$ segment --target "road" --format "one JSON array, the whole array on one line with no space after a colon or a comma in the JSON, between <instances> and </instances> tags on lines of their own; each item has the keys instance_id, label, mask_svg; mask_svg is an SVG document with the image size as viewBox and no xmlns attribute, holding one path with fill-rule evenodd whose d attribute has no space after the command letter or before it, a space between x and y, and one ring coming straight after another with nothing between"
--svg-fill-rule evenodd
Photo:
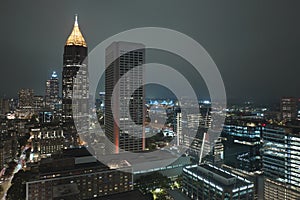
<instances>
[{"instance_id":1,"label":"road","mask_svg":"<svg viewBox=\"0 0 300 200\"><path fill-rule=\"evenodd\" d=\"M13 177L12 175L10 178L9 178L0 185L3 187L3 190L0 194L0 198L1 200L5 200L6 194L11 185L11 181Z\"/></svg>"},{"instance_id":2,"label":"road","mask_svg":"<svg viewBox=\"0 0 300 200\"><path fill-rule=\"evenodd\" d=\"M4 183L1 183L2 188L3 186L3 190L4 191L0 192L0 198L1 200L5 200L6 198L5 199L8 189L10 188L12 179L13 179L15 173L16 173L20 170L22 169L24 163L25 163L24 161L26 156L25 155L25 151L30 147L26 146L22 151L20 158L19 156L18 164L15 168L12 175L6 179L6 180L2 182Z\"/></svg>"}]
</instances>

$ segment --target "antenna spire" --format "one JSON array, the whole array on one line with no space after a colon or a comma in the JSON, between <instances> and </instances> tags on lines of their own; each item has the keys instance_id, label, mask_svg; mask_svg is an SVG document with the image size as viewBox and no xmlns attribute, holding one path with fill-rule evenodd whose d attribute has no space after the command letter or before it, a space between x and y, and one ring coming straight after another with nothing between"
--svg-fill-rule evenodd
<instances>
[{"instance_id":1,"label":"antenna spire","mask_svg":"<svg viewBox=\"0 0 300 200\"><path fill-rule=\"evenodd\" d=\"M73 25L78 26L78 14L75 14L75 24Z\"/></svg>"}]
</instances>

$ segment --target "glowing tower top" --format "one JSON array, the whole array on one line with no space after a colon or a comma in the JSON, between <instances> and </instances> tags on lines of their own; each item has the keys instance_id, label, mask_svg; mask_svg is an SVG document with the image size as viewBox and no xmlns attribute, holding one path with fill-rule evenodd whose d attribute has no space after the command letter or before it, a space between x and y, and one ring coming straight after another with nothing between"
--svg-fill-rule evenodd
<instances>
[{"instance_id":1,"label":"glowing tower top","mask_svg":"<svg viewBox=\"0 0 300 200\"><path fill-rule=\"evenodd\" d=\"M67 40L65 45L68 46L73 46L71 45L80 46L87 47L87 45L83 36L79 28L78 21L78 17L76 13L75 17L75 21L73 29Z\"/></svg>"}]
</instances>

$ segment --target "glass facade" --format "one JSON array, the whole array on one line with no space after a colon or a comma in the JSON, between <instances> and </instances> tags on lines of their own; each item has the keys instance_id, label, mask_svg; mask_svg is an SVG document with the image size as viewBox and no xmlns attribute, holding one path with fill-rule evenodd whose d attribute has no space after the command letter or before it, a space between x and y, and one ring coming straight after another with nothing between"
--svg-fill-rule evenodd
<instances>
[{"instance_id":1,"label":"glass facade","mask_svg":"<svg viewBox=\"0 0 300 200\"><path fill-rule=\"evenodd\" d=\"M111 153L118 153L124 151L142 151L145 147L144 129L142 126L145 121L145 112L144 81L144 72L143 68L137 67L145 63L145 46L141 44L126 42L113 42L110 46L106 48L106 60L105 83L105 133L110 140L115 146L109 147ZM114 98L112 99L113 91L114 93Z\"/></svg>"},{"instance_id":2,"label":"glass facade","mask_svg":"<svg viewBox=\"0 0 300 200\"><path fill-rule=\"evenodd\" d=\"M263 139L264 143L263 148L263 169L265 176L265 198L280 198L284 197L287 199L300 199L300 166L300 142L299 127L273 126L267 126L263 132Z\"/></svg>"},{"instance_id":3,"label":"glass facade","mask_svg":"<svg viewBox=\"0 0 300 200\"><path fill-rule=\"evenodd\" d=\"M249 200L253 199L253 192L254 184L246 179L230 173L220 168L216 167L212 165L203 164L198 166L197 165L191 166L184 168L183 173L183 193L187 195L190 199L205 200L209 199L220 200L226 199L229 200L240 199Z\"/></svg>"}]
</instances>

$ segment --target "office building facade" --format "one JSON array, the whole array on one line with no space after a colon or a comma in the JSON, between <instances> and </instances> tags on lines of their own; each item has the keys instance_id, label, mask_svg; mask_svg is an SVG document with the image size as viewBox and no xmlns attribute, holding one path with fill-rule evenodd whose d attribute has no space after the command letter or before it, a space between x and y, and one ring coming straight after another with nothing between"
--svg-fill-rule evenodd
<instances>
[{"instance_id":1,"label":"office building facade","mask_svg":"<svg viewBox=\"0 0 300 200\"><path fill-rule=\"evenodd\" d=\"M110 140L112 144L109 148L111 153L118 153L124 151L142 151L145 147L144 127L145 117L145 102L144 97L145 93L143 84L144 80L144 69L135 67L144 64L145 60L145 46L141 44L126 42L113 42L110 46L106 48L106 60L105 83L105 134ZM128 71L131 71L130 75L124 76ZM131 93L132 88L136 88L132 95ZM115 89L115 95L112 100L112 95ZM137 126L132 126L132 122L136 125ZM130 112L129 117L127 110Z\"/></svg>"},{"instance_id":2,"label":"office building facade","mask_svg":"<svg viewBox=\"0 0 300 200\"><path fill-rule=\"evenodd\" d=\"M223 200L223 199L228 200L239 199L252 200L254 196L253 191L254 184L248 180L217 167L209 164L203 164L190 166L185 167L183 171L183 184L182 189L183 193L191 199L204 200L210 199Z\"/></svg>"},{"instance_id":3,"label":"office building facade","mask_svg":"<svg viewBox=\"0 0 300 200\"><path fill-rule=\"evenodd\" d=\"M293 200L300 199L300 172L299 168L300 164L300 127L292 127L284 126L268 125L263 132L263 143L264 141L263 150L263 169L265 177L264 188L264 195L265 199L286 199Z\"/></svg>"},{"instance_id":4,"label":"office building facade","mask_svg":"<svg viewBox=\"0 0 300 200\"><path fill-rule=\"evenodd\" d=\"M224 148L224 160L225 164L226 164L244 171L251 172L260 171L262 167L262 161L261 156L260 149L262 145L261 140L262 131L264 128L265 124L263 121L255 119L239 118L228 118L225 123L223 127L222 136L226 140L223 140Z\"/></svg>"},{"instance_id":5,"label":"office building facade","mask_svg":"<svg viewBox=\"0 0 300 200\"><path fill-rule=\"evenodd\" d=\"M101 163L84 148L75 148L71 149L63 150L62 154L54 155L50 158L46 158L41 160L39 165L32 165L30 171L26 172L18 172L21 174L16 174L21 181L20 182L16 181L8 193L8 199L21 199L24 197L22 192L17 193L13 192L21 189L25 189L24 194L26 194L26 200L51 200L72 199L77 200L92 199L94 198L133 190L133 186L132 169L130 165L122 166L122 170L108 167Z\"/></svg>"}]
</instances>

